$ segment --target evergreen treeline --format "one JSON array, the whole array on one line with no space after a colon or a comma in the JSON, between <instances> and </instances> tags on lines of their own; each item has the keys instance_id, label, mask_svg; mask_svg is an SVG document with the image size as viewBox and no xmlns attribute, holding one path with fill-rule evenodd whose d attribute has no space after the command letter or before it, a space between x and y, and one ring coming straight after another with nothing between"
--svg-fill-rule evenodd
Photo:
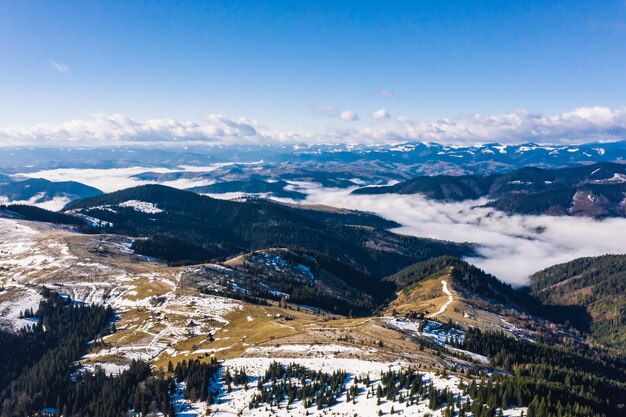
<instances>
[{"instance_id":1,"label":"evergreen treeline","mask_svg":"<svg viewBox=\"0 0 626 417\"><path fill-rule=\"evenodd\" d=\"M15 334L0 333L0 417L20 417L33 415L45 408L56 409L56 416L71 417L123 417L132 409L141 417L158 410L172 417L175 413L170 404L170 396L174 388L174 382L153 374L148 363L133 361L127 371L108 377L102 369L91 372L76 368L75 362L88 351L88 342L93 340L98 345L102 337L108 333L110 324L114 316L113 310L109 307L73 302L68 296L44 290L44 298L36 312L28 311L23 314L34 319L34 325Z\"/></svg>"},{"instance_id":2,"label":"evergreen treeline","mask_svg":"<svg viewBox=\"0 0 626 417\"><path fill-rule=\"evenodd\" d=\"M576 350L571 347L549 345L544 343L540 339L535 342L514 339L500 332L482 332L478 329L469 329L463 342L457 343L457 347L487 356L492 360L493 365L506 370L510 375L501 378L495 375L491 378L491 388L482 396L493 397L498 405L521 404L529 404L528 417L580 417L599 416L614 417L623 416L626 412L626 360L622 357L613 357L600 351L590 350ZM479 390L488 385L480 384Z\"/></svg>"},{"instance_id":3,"label":"evergreen treeline","mask_svg":"<svg viewBox=\"0 0 626 417\"><path fill-rule=\"evenodd\" d=\"M573 187L569 187L533 193L514 193L507 195L485 205L508 213L531 214L538 215L543 214L564 215L568 214L568 210L572 204L572 200L577 190Z\"/></svg>"},{"instance_id":4,"label":"evergreen treeline","mask_svg":"<svg viewBox=\"0 0 626 417\"><path fill-rule=\"evenodd\" d=\"M365 226L382 229L389 229L402 226L394 221L383 218L376 214L371 212L335 210L331 209L327 210L322 210L310 209L302 210L300 207L288 205L269 200L263 201L268 204L274 204L284 209L292 211L302 216L315 220L322 221L326 223L345 224Z\"/></svg>"},{"instance_id":5,"label":"evergreen treeline","mask_svg":"<svg viewBox=\"0 0 626 417\"><path fill-rule=\"evenodd\" d=\"M235 285L226 279L224 283L227 290L227 296L238 299L257 300L252 303L261 304L265 299L279 301L288 293L288 301L295 304L312 307L337 314L348 315L369 315L377 306L369 293L358 289L352 288L347 285L342 285L332 281L334 277L328 280L334 285L330 288L316 279L303 279L292 274L283 272L276 273L271 269L246 264L244 268L248 277ZM373 284L371 291L380 286ZM375 282L368 277L370 284Z\"/></svg>"},{"instance_id":6,"label":"evergreen treeline","mask_svg":"<svg viewBox=\"0 0 626 417\"><path fill-rule=\"evenodd\" d=\"M168 365L168 371L174 374L176 382L181 382L186 381L184 392L184 398L194 401L200 400L203 401L208 401L209 405L213 404L214 398L218 395L217 391L211 388L211 382L218 370L220 366L216 359L214 357L207 363L196 360L182 361L177 363L175 368L171 362Z\"/></svg>"},{"instance_id":7,"label":"evergreen treeline","mask_svg":"<svg viewBox=\"0 0 626 417\"><path fill-rule=\"evenodd\" d=\"M597 217L610 216L624 216L623 211L619 206L626 191L626 184L621 183L617 184L586 184L556 189L535 193L512 193L487 204L486 206L492 207L509 213L530 214L540 215L538 214L568 215L573 204L574 197L577 192L590 193L597 197L601 207L604 213L594 213Z\"/></svg>"},{"instance_id":8,"label":"evergreen treeline","mask_svg":"<svg viewBox=\"0 0 626 417\"><path fill-rule=\"evenodd\" d=\"M461 201L467 199L476 199L487 194L492 183L496 176L491 176L465 175L461 176L441 175L434 176L422 176L396 184L392 186L370 186L354 190L351 194L385 194L389 193L410 194L423 194L430 198L438 200Z\"/></svg>"},{"instance_id":9,"label":"evergreen treeline","mask_svg":"<svg viewBox=\"0 0 626 417\"><path fill-rule=\"evenodd\" d=\"M163 378L161 375L153 375L150 365L146 362L132 361L128 370L117 375L107 376L103 370L99 369L94 372L76 372L72 382L66 382L66 389L60 391L57 395L56 408L57 414L66 417L122 417L128 415L129 410L133 410L137 416L145 416L151 413L160 412L169 417L174 417L175 413L170 399L175 389L174 381Z\"/></svg>"},{"instance_id":10,"label":"evergreen treeline","mask_svg":"<svg viewBox=\"0 0 626 417\"><path fill-rule=\"evenodd\" d=\"M290 302L313 307L337 314L350 315L369 315L382 303L393 294L394 285L386 281L379 281L364 273L335 260L321 254L312 252L300 253L285 250L279 252L281 258L289 264L291 268L297 268L301 265L307 267L311 271L311 276L287 273L283 271L277 272L273 267L267 267L264 258L269 253L251 254L241 268L250 278L246 280L230 293L237 292L242 285L246 294L253 297L280 300L283 296L276 292L288 294Z\"/></svg>"},{"instance_id":11,"label":"evergreen treeline","mask_svg":"<svg viewBox=\"0 0 626 417\"><path fill-rule=\"evenodd\" d=\"M593 318L593 322L591 326L591 334L597 341L613 347L622 348L626 346L626 255L604 255L604 256L580 258L566 263L550 267L531 276L531 293L547 304L574 305L587 309Z\"/></svg>"},{"instance_id":12,"label":"evergreen treeline","mask_svg":"<svg viewBox=\"0 0 626 417\"><path fill-rule=\"evenodd\" d=\"M294 401L302 401L305 409L315 405L319 410L325 406L333 406L337 401L337 397L344 393L347 376L346 371L336 371L331 374L311 370L298 364L290 364L286 366L273 361L263 377L258 380L257 392L253 397L249 404L250 409L259 407L263 403L273 406L280 407L280 403L287 400L287 410Z\"/></svg>"},{"instance_id":13,"label":"evergreen treeline","mask_svg":"<svg viewBox=\"0 0 626 417\"><path fill-rule=\"evenodd\" d=\"M0 205L0 210L4 210L12 212L28 220L45 222L77 226L81 227L82 231L90 231L86 223L82 218L68 214L51 211L40 208L36 206L23 204L12 204L8 205Z\"/></svg>"},{"instance_id":14,"label":"evergreen treeline","mask_svg":"<svg viewBox=\"0 0 626 417\"><path fill-rule=\"evenodd\" d=\"M99 306L87 306L83 304L75 303L68 297L45 289L42 294L44 298L40 303L37 311L24 311L21 316L33 319L33 325L21 330L16 333L0 332L0 391L4 390L10 382L15 380L25 370L35 365L52 349L64 344L66 349L74 340L69 339L84 340L90 340L107 333L108 322L113 316L113 309Z\"/></svg>"},{"instance_id":15,"label":"evergreen treeline","mask_svg":"<svg viewBox=\"0 0 626 417\"><path fill-rule=\"evenodd\" d=\"M229 251L220 248L220 245L209 245L201 246L190 242L166 235L151 236L146 239L136 239L133 243L131 248L135 253L167 261L168 264L172 266L207 262L224 257Z\"/></svg>"},{"instance_id":16,"label":"evergreen treeline","mask_svg":"<svg viewBox=\"0 0 626 417\"><path fill-rule=\"evenodd\" d=\"M53 292L45 291L43 300L34 316L36 323L30 328L15 335L4 334L0 340L0 365L3 384L0 389L1 416L23 415L56 403L58 392L66 387L73 362L87 351L86 342L104 335L113 316L113 310L109 308L73 303L70 298Z\"/></svg>"}]
</instances>

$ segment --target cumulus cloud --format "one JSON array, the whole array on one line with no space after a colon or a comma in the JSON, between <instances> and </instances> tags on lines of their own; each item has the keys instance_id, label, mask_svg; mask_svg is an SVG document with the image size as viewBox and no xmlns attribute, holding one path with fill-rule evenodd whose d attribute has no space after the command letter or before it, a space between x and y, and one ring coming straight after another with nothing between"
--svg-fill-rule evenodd
<instances>
[{"instance_id":1,"label":"cumulus cloud","mask_svg":"<svg viewBox=\"0 0 626 417\"><path fill-rule=\"evenodd\" d=\"M549 266L585 256L592 256L610 253L626 253L626 242L623 238L626 233L626 219L607 219L602 221L577 217L532 216L508 215L489 208L478 208L487 200L469 201L457 203L441 203L416 195L349 195L350 190L335 190L311 188L307 190L308 196L304 203L315 203L374 212L403 225L396 232L410 235L462 242L478 242L478 256L467 260L508 283L519 285L527 284L529 275Z\"/></svg>"},{"instance_id":2,"label":"cumulus cloud","mask_svg":"<svg viewBox=\"0 0 626 417\"><path fill-rule=\"evenodd\" d=\"M68 65L52 60L50 60L49 63L52 68L56 71L63 74L66 74L70 72L70 69Z\"/></svg>"},{"instance_id":3,"label":"cumulus cloud","mask_svg":"<svg viewBox=\"0 0 626 417\"><path fill-rule=\"evenodd\" d=\"M345 121L359 121L359 117L354 111L346 110L341 112L340 111L339 118Z\"/></svg>"},{"instance_id":4,"label":"cumulus cloud","mask_svg":"<svg viewBox=\"0 0 626 417\"><path fill-rule=\"evenodd\" d=\"M199 121L178 121L171 119L155 119L140 121L121 114L94 114L89 119L69 121L58 125L40 124L30 127L19 127L0 130L0 145L22 145L79 144L84 146L95 145L137 144L153 142L163 144L195 142L218 143L255 143L275 140L280 141L298 141L298 134L285 132L272 132L259 122L245 118L231 119L219 114L212 114Z\"/></svg>"},{"instance_id":5,"label":"cumulus cloud","mask_svg":"<svg viewBox=\"0 0 626 417\"><path fill-rule=\"evenodd\" d=\"M375 111L371 113L371 117L376 120L384 120L389 119L392 117L391 116L387 110L388 109L382 108L380 109Z\"/></svg>"},{"instance_id":6,"label":"cumulus cloud","mask_svg":"<svg viewBox=\"0 0 626 417\"><path fill-rule=\"evenodd\" d=\"M380 130L375 133L381 137L389 136L394 137L421 138L425 140L455 142L484 142L497 141L505 143L517 143L525 141L532 141L547 143L575 142L616 138L624 138L626 134L626 108L615 110L605 107L581 107L572 111L553 115L545 115L523 111L519 111L502 115L488 116L477 114L465 116L455 119L444 119L434 122L415 123L411 118L400 119L398 125L384 131Z\"/></svg>"},{"instance_id":7,"label":"cumulus cloud","mask_svg":"<svg viewBox=\"0 0 626 417\"><path fill-rule=\"evenodd\" d=\"M96 114L85 120L75 120L55 125L43 124L33 126L0 129L0 146L35 146L79 143L83 146L103 146L152 142L161 144L194 142L217 143L359 143L369 144L408 141L428 141L449 144L472 144L492 142L509 143L520 143L530 141L545 144L572 144L593 141L608 141L626 138L626 109L613 109L605 107L582 107L569 112L552 115L545 115L523 111L500 115L488 116L478 114L429 122L418 122L408 116L400 116L378 126L332 126L322 133L272 130L258 121L245 118L232 119L222 115L214 114L197 121L181 121L170 119L137 120L121 114ZM320 105L313 108L314 113L350 122L359 120L358 114L350 110L340 110L330 105ZM372 117L381 121L389 116L385 108L372 113Z\"/></svg>"}]
</instances>

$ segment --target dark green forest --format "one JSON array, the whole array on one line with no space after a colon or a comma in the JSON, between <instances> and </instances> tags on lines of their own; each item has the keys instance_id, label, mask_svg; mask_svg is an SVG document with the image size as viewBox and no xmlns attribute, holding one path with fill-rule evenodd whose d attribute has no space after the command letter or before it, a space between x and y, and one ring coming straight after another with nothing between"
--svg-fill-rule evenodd
<instances>
[{"instance_id":1,"label":"dark green forest","mask_svg":"<svg viewBox=\"0 0 626 417\"><path fill-rule=\"evenodd\" d=\"M591 335L596 341L606 345L622 349L626 348L626 255L605 255L606 256L580 258L570 262L550 267L531 276L531 282L530 289L533 295L546 304L562 306L577 306L588 311L592 318Z\"/></svg>"},{"instance_id":2,"label":"dark green forest","mask_svg":"<svg viewBox=\"0 0 626 417\"><path fill-rule=\"evenodd\" d=\"M528 417L562 417L595 416L618 417L626 414L626 357L619 355L614 355L598 350L561 346L546 343L539 339L535 341L517 340L500 332L482 332L478 329L469 329L464 342L456 344L457 347L487 356L492 360L493 365L505 371L510 375L501 378L496 376L499 384L491 384L491 391L484 395L494 395L496 400L504 404L529 404Z\"/></svg>"},{"instance_id":3,"label":"dark green forest","mask_svg":"<svg viewBox=\"0 0 626 417\"><path fill-rule=\"evenodd\" d=\"M488 197L494 199L485 206L509 213L536 215L544 214L557 215L579 214L571 211L574 196L577 192L592 193L600 210L579 213L596 217L625 216L624 212L620 205L626 191L626 184L613 182L612 177L616 174L625 175L626 169L622 164L612 163L600 163L583 166L553 169L547 169L536 167L524 167L502 174L452 176L448 175L420 176L391 186L381 187L367 187L355 190L353 194L383 194L388 193L411 194L420 193L432 199L447 201L458 201Z\"/></svg>"},{"instance_id":4,"label":"dark green forest","mask_svg":"<svg viewBox=\"0 0 626 417\"><path fill-rule=\"evenodd\" d=\"M249 251L274 247L282 247L302 251L313 251L336 259L352 267L375 277L381 278L415 262L443 255L463 256L474 252L471 245L398 235L379 228L354 227L364 224L378 224L387 227L393 224L370 214L356 215L327 214L286 206L260 199L254 199L239 202L220 200L159 185L146 185L69 203L65 210L78 210L82 213L113 224L104 231L140 237L164 236L178 240L161 242L156 238L141 243L139 248L146 254L163 254L162 260L178 263L184 260L177 246L179 240L207 250L203 253L194 247L194 254L220 257ZM114 211L102 209L102 206L118 204L129 200L138 200L156 204L163 212L150 214L136 211L131 208L116 207ZM391 250L377 250L375 244L366 245L369 241L383 243ZM356 225L342 222L356 220Z\"/></svg>"},{"instance_id":5,"label":"dark green forest","mask_svg":"<svg viewBox=\"0 0 626 417\"><path fill-rule=\"evenodd\" d=\"M105 376L104 371L86 372L76 369L75 362L89 350L88 342L93 340L97 344L100 338L109 333L114 314L112 308L73 302L69 297L45 290L43 294L44 298L36 312L26 311L25 315L33 320L33 325L17 333L0 332L0 417L21 417L34 414L45 408L55 408L58 415L77 417L121 417L130 409L134 409L144 416L151 410L162 409L168 412L171 386L164 378L154 378L149 364L134 361L128 370L116 376Z\"/></svg>"}]
</instances>

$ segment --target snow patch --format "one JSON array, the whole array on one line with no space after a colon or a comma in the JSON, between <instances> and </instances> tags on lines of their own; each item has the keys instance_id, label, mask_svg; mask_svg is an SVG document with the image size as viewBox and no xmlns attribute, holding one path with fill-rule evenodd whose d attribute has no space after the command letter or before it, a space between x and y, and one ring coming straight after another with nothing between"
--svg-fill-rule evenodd
<instances>
[{"instance_id":1,"label":"snow patch","mask_svg":"<svg viewBox=\"0 0 626 417\"><path fill-rule=\"evenodd\" d=\"M145 213L150 214L155 214L164 212L160 209L159 209L156 204L137 200L128 200L128 201L118 204L118 206L132 208L136 211Z\"/></svg>"}]
</instances>

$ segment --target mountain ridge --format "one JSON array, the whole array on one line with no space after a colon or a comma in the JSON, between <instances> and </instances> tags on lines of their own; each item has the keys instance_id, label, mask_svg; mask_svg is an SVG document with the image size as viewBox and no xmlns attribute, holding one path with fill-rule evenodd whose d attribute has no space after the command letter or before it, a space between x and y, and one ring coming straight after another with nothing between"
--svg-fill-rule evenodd
<instances>
[{"instance_id":1,"label":"mountain ridge","mask_svg":"<svg viewBox=\"0 0 626 417\"><path fill-rule=\"evenodd\" d=\"M495 208L508 213L527 214L579 215L597 217L626 216L626 164L600 163L581 167L552 169L545 169L534 167L525 167L503 174L493 174L486 176L448 176L418 177L394 185L381 187L366 187L354 190L353 194L358 195L395 193L400 194L422 194L428 198L443 201L459 201L486 198L493 199L484 206Z\"/></svg>"},{"instance_id":2,"label":"mountain ridge","mask_svg":"<svg viewBox=\"0 0 626 417\"><path fill-rule=\"evenodd\" d=\"M242 252L273 247L285 247L301 250L311 250L340 258L349 265L356 266L371 275L380 277L416 261L443 254L464 255L473 252L471 245L398 235L383 229L396 225L371 214L349 215L283 206L275 202L258 199L235 201L221 200L159 185L145 185L69 203L63 210L97 220L104 226L104 231L144 237L160 234L208 247L233 248L224 253L232 255Z\"/></svg>"}]
</instances>

